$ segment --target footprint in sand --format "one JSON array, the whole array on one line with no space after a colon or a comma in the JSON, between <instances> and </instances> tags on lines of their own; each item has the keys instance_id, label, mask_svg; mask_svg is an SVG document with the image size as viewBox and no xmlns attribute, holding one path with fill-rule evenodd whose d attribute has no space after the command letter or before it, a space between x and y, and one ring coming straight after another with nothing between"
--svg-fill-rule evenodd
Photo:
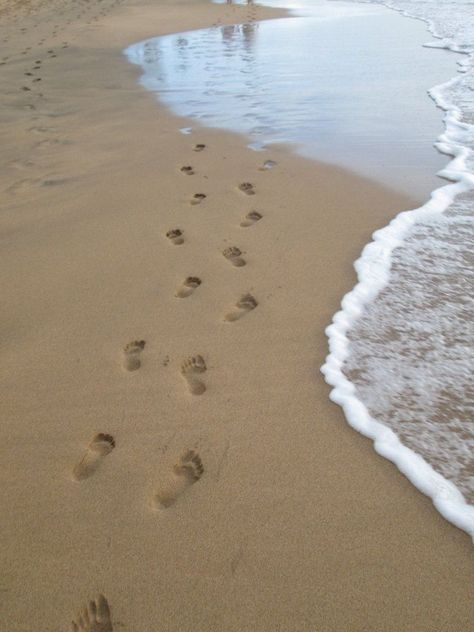
<instances>
[{"instance_id":1,"label":"footprint in sand","mask_svg":"<svg viewBox=\"0 0 474 632\"><path fill-rule=\"evenodd\" d=\"M222 254L228 260L236 267L241 267L246 265L245 260L241 257L242 253L240 249L234 246L232 246L225 249Z\"/></svg>"},{"instance_id":2,"label":"footprint in sand","mask_svg":"<svg viewBox=\"0 0 474 632\"><path fill-rule=\"evenodd\" d=\"M136 340L127 344L124 349L124 368L128 371L133 371L139 369L141 365L141 361L140 356L146 344L144 340Z\"/></svg>"},{"instance_id":3,"label":"footprint in sand","mask_svg":"<svg viewBox=\"0 0 474 632\"><path fill-rule=\"evenodd\" d=\"M251 183L247 182L244 182L240 184L239 183L238 188L239 190L247 195L254 195L255 193L254 187Z\"/></svg>"},{"instance_id":4,"label":"footprint in sand","mask_svg":"<svg viewBox=\"0 0 474 632\"><path fill-rule=\"evenodd\" d=\"M202 282L200 278L196 277L187 277L184 281L181 287L176 291L175 296L180 298L184 298L189 296L193 293L196 288L200 286Z\"/></svg>"},{"instance_id":5,"label":"footprint in sand","mask_svg":"<svg viewBox=\"0 0 474 632\"><path fill-rule=\"evenodd\" d=\"M194 173L193 167L188 165L184 166L183 165L180 169L181 172L186 175L193 175Z\"/></svg>"},{"instance_id":6,"label":"footprint in sand","mask_svg":"<svg viewBox=\"0 0 474 632\"><path fill-rule=\"evenodd\" d=\"M255 211L250 211L244 218L241 222L240 225L242 227L247 227L251 226L257 222L263 217L259 212Z\"/></svg>"},{"instance_id":7,"label":"footprint in sand","mask_svg":"<svg viewBox=\"0 0 474 632\"><path fill-rule=\"evenodd\" d=\"M78 481L88 478L96 471L104 457L108 455L115 447L115 440L111 435L103 433L98 433L92 440L80 462L73 468L73 477Z\"/></svg>"},{"instance_id":8,"label":"footprint in sand","mask_svg":"<svg viewBox=\"0 0 474 632\"><path fill-rule=\"evenodd\" d=\"M235 305L235 309L229 313L224 317L226 321L232 322L238 320L243 316L257 307L258 303L256 299L249 293L247 293L240 298Z\"/></svg>"},{"instance_id":9,"label":"footprint in sand","mask_svg":"<svg viewBox=\"0 0 474 632\"><path fill-rule=\"evenodd\" d=\"M199 143L201 144L196 144L193 149L193 151L198 152L200 152L204 150L206 146L207 145L203 144Z\"/></svg>"},{"instance_id":10,"label":"footprint in sand","mask_svg":"<svg viewBox=\"0 0 474 632\"><path fill-rule=\"evenodd\" d=\"M190 393L194 395L201 395L206 391L206 387L204 383L198 376L207 370L206 363L201 355L197 355L186 360L181 367L181 373L187 383Z\"/></svg>"},{"instance_id":11,"label":"footprint in sand","mask_svg":"<svg viewBox=\"0 0 474 632\"><path fill-rule=\"evenodd\" d=\"M177 500L186 490L200 479L204 472L202 461L198 453L193 450L187 450L181 457L172 470L172 475L157 492L153 499L153 505L155 509L167 508L173 505Z\"/></svg>"},{"instance_id":12,"label":"footprint in sand","mask_svg":"<svg viewBox=\"0 0 474 632\"><path fill-rule=\"evenodd\" d=\"M110 608L106 599L101 593L94 601L90 601L88 605L83 608L74 621L72 621L70 628L70 632L113 632Z\"/></svg>"},{"instance_id":13,"label":"footprint in sand","mask_svg":"<svg viewBox=\"0 0 474 632\"><path fill-rule=\"evenodd\" d=\"M167 232L166 235L171 242L175 245L180 245L184 243L184 241L183 232L179 229L172 229Z\"/></svg>"},{"instance_id":14,"label":"footprint in sand","mask_svg":"<svg viewBox=\"0 0 474 632\"><path fill-rule=\"evenodd\" d=\"M206 194L200 193L196 193L193 197L190 202L192 205L196 205L201 203L207 197Z\"/></svg>"}]
</instances>

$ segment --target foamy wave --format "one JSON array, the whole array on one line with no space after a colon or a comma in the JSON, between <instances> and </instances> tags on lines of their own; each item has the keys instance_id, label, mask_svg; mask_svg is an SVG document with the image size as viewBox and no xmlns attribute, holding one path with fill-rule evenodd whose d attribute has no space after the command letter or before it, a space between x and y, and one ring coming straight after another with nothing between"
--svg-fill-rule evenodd
<instances>
[{"instance_id":1,"label":"foamy wave","mask_svg":"<svg viewBox=\"0 0 474 632\"><path fill-rule=\"evenodd\" d=\"M458 488L433 468L429 463L413 450L402 444L394 432L372 416L366 406L357 395L356 385L348 379L343 370L350 355L350 338L348 334L365 310L390 282L394 250L402 246L415 225L445 213L458 196L474 189L474 176L472 172L474 152L468 145L474 146L474 125L467 121L466 113L448 98L466 78L462 75L430 90L430 94L438 106L447 112L444 119L446 130L436 141L436 146L441 152L454 157L441 174L455 183L436 189L426 204L418 209L402 212L385 228L374 233L372 242L365 247L360 258L354 263L359 283L343 298L342 309L334 317L333 322L326 330L329 340L330 353L322 370L327 382L334 387L330 394L331 399L342 407L351 426L374 441L375 451L395 463L398 468L418 489L431 498L438 511L448 520L474 537L474 507L468 504ZM417 15L429 23L430 30L437 37L443 38L442 42L432 45L464 53L468 52L465 47L457 43L438 30L433 22L424 17ZM461 69L465 74L472 69L472 56L461 64ZM382 2L392 8L399 8L395 2ZM409 15L406 9L407 1L402 3L406 7L402 12Z\"/></svg>"}]
</instances>

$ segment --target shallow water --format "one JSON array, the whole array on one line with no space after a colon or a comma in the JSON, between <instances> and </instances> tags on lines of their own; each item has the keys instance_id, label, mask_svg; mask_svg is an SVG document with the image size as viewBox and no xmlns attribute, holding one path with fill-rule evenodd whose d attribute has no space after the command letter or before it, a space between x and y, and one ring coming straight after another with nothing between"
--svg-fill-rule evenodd
<instances>
[{"instance_id":1,"label":"shallow water","mask_svg":"<svg viewBox=\"0 0 474 632\"><path fill-rule=\"evenodd\" d=\"M349 423L374 440L376 450L396 463L420 490L432 497L434 504L447 519L474 536L474 392L472 388L474 327L473 215L474 209L474 3L460 0L428 0L421 2L406 0L387 0L386 4L426 21L437 38L432 45L466 53L459 61L460 74L430 91L436 103L446 111L444 133L437 143L440 149L455 158L444 171L455 184L438 189L421 209L399 215L387 228L377 232L356 263L359 283L343 300L342 307L328 331L331 353L323 370L328 382L335 387L330 396L344 408Z\"/></svg>"},{"instance_id":2,"label":"shallow water","mask_svg":"<svg viewBox=\"0 0 474 632\"><path fill-rule=\"evenodd\" d=\"M258 23L224 26L156 38L127 49L128 59L143 66L142 83L178 114L192 118L204 125L231 129L249 134L254 145L288 141L298 145L298 151L304 155L344 166L422 200L441 182L434 175L447 161L433 149L433 141L442 131L442 113L434 107L427 93L429 87L449 78L455 71L455 55L443 50L434 51L420 48L429 35L422 23L408 20L382 7L316 0L307 15Z\"/></svg>"},{"instance_id":3,"label":"shallow water","mask_svg":"<svg viewBox=\"0 0 474 632\"><path fill-rule=\"evenodd\" d=\"M474 502L474 409L472 345L474 338L473 210L474 200L474 3L461 0L386 0L386 4L429 22L438 50L420 45L434 40L424 24L378 6L383 2L364 3L317 0L267 0L266 5L305 7L297 13L310 15L255 24L221 27L154 39L128 48L127 56L144 68L142 83L177 113L207 125L249 133L253 146L291 140L304 155L345 166L425 201L434 188L442 186L421 209L399 215L388 227L377 232L356 263L359 283L346 297L328 332L331 352L322 372L333 388L331 398L343 407L350 425L374 440L375 450L395 463L421 491L429 495L442 515L474 536L474 508L464 501ZM458 184L445 186L434 174L444 166L443 175ZM451 163L432 146L443 131L436 147L457 158ZM470 53L469 57L454 55L446 50ZM456 76L456 61L463 72Z\"/></svg>"}]
</instances>

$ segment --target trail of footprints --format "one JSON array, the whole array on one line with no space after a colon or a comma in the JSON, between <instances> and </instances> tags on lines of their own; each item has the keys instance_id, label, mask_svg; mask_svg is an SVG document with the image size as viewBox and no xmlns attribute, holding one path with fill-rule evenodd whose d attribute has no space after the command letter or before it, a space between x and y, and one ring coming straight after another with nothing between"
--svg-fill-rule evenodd
<instances>
[{"instance_id":1,"label":"trail of footprints","mask_svg":"<svg viewBox=\"0 0 474 632\"><path fill-rule=\"evenodd\" d=\"M204 465L198 452L194 449L188 449L182 453L152 493L151 508L156 511L166 510L176 504L180 497L188 491L204 475ZM74 480L80 482L91 477L99 470L116 446L114 436L101 432L95 435L74 467L72 473ZM104 595L100 594L96 599L89 602L72 622L70 628L70 632L112 632L113 628L110 607ZM207 366L203 356L198 354L185 359L181 364L180 372L186 391L192 396L201 396L207 391L206 380ZM142 365L142 358L146 344L146 340L133 340L123 347L122 360L123 369L128 373L135 373ZM224 321L230 323L238 321L257 308L259 302L250 292L242 294L224 316ZM198 276L187 276L176 290L175 297L182 299L192 296L203 282ZM223 258L235 268L242 268L247 264L238 246L228 246L222 252ZM262 213L256 210L248 210L240 220L239 227L247 229L264 219ZM185 244L184 230L180 228L171 228L165 234L170 245L179 246ZM248 182L237 184L237 190L246 196L252 196L256 193L254 185ZM196 206L205 201L208 195L199 192L194 194L190 201L191 205ZM195 174L195 168L189 164L179 168L182 174L191 176ZM258 169L265 171L277 165L274 161L267 161ZM196 154L206 150L206 144L198 143L192 149ZM38 70L42 65L39 59L33 69ZM47 52L54 56L52 48ZM24 74L32 77L32 72Z\"/></svg>"},{"instance_id":2,"label":"trail of footprints","mask_svg":"<svg viewBox=\"0 0 474 632\"><path fill-rule=\"evenodd\" d=\"M64 41L65 28L69 25L77 26L77 19L81 20L83 24L92 24L124 2L124 0L78 0L75 4L65 3L61 0L37 0L33 2L23 2L19 0L3 4L0 8L0 42L9 46L8 54L0 57L0 65L12 71L5 79L4 93L7 98L13 98L14 91L19 91L21 102L12 104L15 109L20 108L32 111L32 116L41 116L41 111L47 102L49 82L43 71L59 56L70 47L70 41ZM46 144L67 144L67 142L54 138L48 138L27 148L29 155L37 148ZM67 180L54 180L44 181L39 177L24 182L47 186L51 184L63 184ZM5 190L14 194L22 190L22 182L13 184ZM33 33L38 33L38 39L34 44L26 45L25 38L29 38L29 42ZM55 12L62 24L50 19L51 12ZM74 38L78 35L73 31L68 37ZM32 162L31 168L37 166Z\"/></svg>"},{"instance_id":3,"label":"trail of footprints","mask_svg":"<svg viewBox=\"0 0 474 632\"><path fill-rule=\"evenodd\" d=\"M174 467L170 480L155 494L153 503L155 507L170 507L184 491L201 477L204 471L200 456L194 451L190 450L185 453ZM110 434L98 433L92 439L82 457L72 470L73 478L78 482L90 477L98 470L104 460L115 448L115 440ZM207 389L204 377L207 370L206 362L202 355L197 354L188 358L181 364L180 373L187 391L194 396L203 395ZM124 345L122 357L122 364L125 371L129 373L137 371L142 365L142 357L146 344L146 340L134 340ZM238 299L233 307L224 316L225 322L236 322L258 307L258 300L250 293L245 293ZM190 297L199 287L202 282L198 276L187 276L176 291L175 297L181 299ZM244 267L246 263L239 248L231 245L222 251L224 258L235 267ZM184 230L177 228L167 230L166 236L171 244L181 246L184 242ZM241 221L239 227L248 228L263 218L262 214L255 210L250 210ZM249 183L238 184L238 189L246 194L255 194L254 186ZM207 147L203 144L196 144L193 149L196 152L201 152ZM204 200L206 194L195 194L194 199ZM274 166L274 161L268 161Z\"/></svg>"},{"instance_id":4,"label":"trail of footprints","mask_svg":"<svg viewBox=\"0 0 474 632\"><path fill-rule=\"evenodd\" d=\"M201 477L204 471L200 455L189 449L174 466L171 479L156 492L153 502L154 506L164 508L171 506L184 491ZM98 433L92 439L80 460L75 466L72 473L75 481L81 481L90 477L97 471L105 459L115 448L115 440L110 434ZM207 390L205 376L207 365L202 355L197 354L188 358L181 364L180 373L187 391L194 396L203 395ZM137 371L142 365L142 357L146 344L146 340L138 339L125 344L122 355L122 364L125 371L129 373ZM224 321L233 322L241 319L258 306L258 300L250 293L244 293L224 316ZM202 282L198 276L187 276L176 291L175 297L183 299L190 296L198 289ZM224 258L235 267L244 267L246 263L239 248L231 245L222 251ZM240 227L248 228L263 218L262 213L251 209L241 220ZM181 246L184 242L184 230L177 228L167 230L166 236L171 244ZM255 194L254 186L249 183L243 183L237 188L247 194ZM207 147L203 144L196 144L192 150L200 153ZM204 199L206 194L196 194L193 198ZM272 162L272 167L277 163Z\"/></svg>"}]
</instances>

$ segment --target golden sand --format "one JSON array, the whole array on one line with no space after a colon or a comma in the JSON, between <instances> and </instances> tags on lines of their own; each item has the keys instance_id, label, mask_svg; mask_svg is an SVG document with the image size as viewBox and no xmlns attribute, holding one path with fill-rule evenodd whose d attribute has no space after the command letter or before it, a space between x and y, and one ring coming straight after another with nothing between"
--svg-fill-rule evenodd
<instances>
[{"instance_id":1,"label":"golden sand","mask_svg":"<svg viewBox=\"0 0 474 632\"><path fill-rule=\"evenodd\" d=\"M137 83L139 69L127 63L121 52L128 44L159 34L279 15L271 10L185 1L130 2L47 0L0 4L2 96L1 324L2 630L13 632L81 630L146 632L429 631L467 631L473 620L471 543L467 535L443 520L427 499L347 425L318 370L328 350L324 329L355 280L352 264L373 231L414 202L344 171L298 158L280 147L262 155L248 150L244 137L200 127L187 136L177 130L192 123L174 117ZM263 159L277 163L272 169L262 169ZM255 194L248 196L243 183L251 183Z\"/></svg>"}]
</instances>

